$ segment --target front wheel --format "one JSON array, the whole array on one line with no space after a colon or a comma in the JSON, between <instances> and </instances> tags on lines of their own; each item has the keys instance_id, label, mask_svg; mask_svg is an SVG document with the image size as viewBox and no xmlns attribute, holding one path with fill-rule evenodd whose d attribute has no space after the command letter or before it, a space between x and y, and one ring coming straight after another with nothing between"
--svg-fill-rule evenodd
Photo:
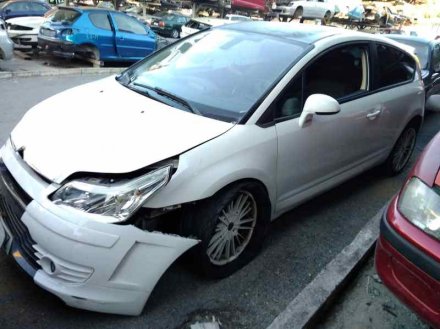
<instances>
[{"instance_id":1,"label":"front wheel","mask_svg":"<svg viewBox=\"0 0 440 329\"><path fill-rule=\"evenodd\" d=\"M192 252L193 263L197 266L201 273L210 278L222 278L230 275L241 268L253 259L261 248L270 223L270 205L266 191L260 184L252 182L245 182L236 184L219 192L211 198L202 202L191 210L191 214L187 224L191 226L190 230L202 241Z\"/></svg>"},{"instance_id":2,"label":"front wheel","mask_svg":"<svg viewBox=\"0 0 440 329\"><path fill-rule=\"evenodd\" d=\"M417 129L415 125L408 125L401 134L395 144L389 156L384 165L385 167L385 172L389 175L394 176L401 172L408 162L414 149L416 141L417 133Z\"/></svg>"}]
</instances>

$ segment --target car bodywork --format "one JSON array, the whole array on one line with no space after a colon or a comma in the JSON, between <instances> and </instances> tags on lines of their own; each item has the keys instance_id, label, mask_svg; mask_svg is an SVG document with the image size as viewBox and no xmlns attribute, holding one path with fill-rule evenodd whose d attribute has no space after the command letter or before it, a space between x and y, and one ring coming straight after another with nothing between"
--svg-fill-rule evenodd
<instances>
[{"instance_id":1,"label":"car bodywork","mask_svg":"<svg viewBox=\"0 0 440 329\"><path fill-rule=\"evenodd\" d=\"M329 0L325 0L321 1L315 0L305 1L299 0L301 1L292 1L286 6L281 6L276 9L281 10L280 17L288 17L308 19L323 19L328 12L330 14L328 18L331 19L335 15L337 7L334 3ZM296 14L299 17L295 17Z\"/></svg>"},{"instance_id":2,"label":"car bodywork","mask_svg":"<svg viewBox=\"0 0 440 329\"><path fill-rule=\"evenodd\" d=\"M6 25L4 21L0 19L0 59L7 60L11 59L13 55L13 43L9 37L6 30Z\"/></svg>"},{"instance_id":3,"label":"car bodywork","mask_svg":"<svg viewBox=\"0 0 440 329\"><path fill-rule=\"evenodd\" d=\"M41 26L45 20L45 18L40 16L31 16L27 17L22 17L14 18L7 20L7 27L8 33L11 39L15 44L19 45L30 46L34 46L38 45L38 39L37 37Z\"/></svg>"},{"instance_id":4,"label":"car bodywork","mask_svg":"<svg viewBox=\"0 0 440 329\"><path fill-rule=\"evenodd\" d=\"M156 35L151 29L134 18L127 15L113 10L75 7L60 7L57 11L53 12L41 26L38 37L38 43L40 47L56 56L70 58L78 56L87 57L103 61L137 61L156 50ZM61 18L68 13L71 20L67 21ZM65 14L58 15L59 11Z\"/></svg>"},{"instance_id":5,"label":"car bodywork","mask_svg":"<svg viewBox=\"0 0 440 329\"><path fill-rule=\"evenodd\" d=\"M409 185L415 177L425 184L425 188L429 189L438 195L440 186L440 134L437 134L424 150L399 194L394 197L382 218L380 236L376 246L375 262L377 271L384 284L403 302L423 319L435 328L440 327L439 304L438 297L440 273L440 240L427 228L423 228L403 214L400 205L404 196L405 187ZM431 220L434 222L439 220L439 213L432 209ZM432 204L438 211L439 205L437 196L437 203Z\"/></svg>"},{"instance_id":6,"label":"car bodywork","mask_svg":"<svg viewBox=\"0 0 440 329\"><path fill-rule=\"evenodd\" d=\"M417 73L406 83L393 88L373 90L358 102L352 100L341 102L341 112L336 116L306 114L291 120L264 121L278 96L309 62L327 50L342 44L357 42L367 45L376 42L398 47L397 43L375 36L312 26L299 29L285 24L270 24L251 22L214 28L213 32L248 34L252 32L258 41L265 32L265 43L270 42L267 32L290 41L301 51L298 58L250 111L238 120L219 120L179 110L146 97L126 87L112 77L66 91L43 102L31 109L16 127L2 150L4 193L17 210L3 206L9 217L0 222L0 235L6 249L22 267L27 268L37 284L56 295L69 305L96 311L125 314L139 314L158 279L173 260L200 241L188 234L142 228L132 223L125 225L95 221L96 216L55 204L49 197L76 175L109 174L124 178L138 175L165 161L173 163L174 170L168 182L143 203L141 210L162 213L208 199L232 183L245 180L259 182L267 192L270 203L270 219L274 219L295 206L386 159L404 127L410 122L420 123L423 116L423 87ZM345 152L361 140L360 153ZM186 45L191 36L180 41Z\"/></svg>"},{"instance_id":7,"label":"car bodywork","mask_svg":"<svg viewBox=\"0 0 440 329\"><path fill-rule=\"evenodd\" d=\"M413 47L420 61L422 70L422 77L425 85L426 105L427 110L440 111L440 40L436 40L413 36L397 35L389 35L388 37L394 40Z\"/></svg>"}]
</instances>

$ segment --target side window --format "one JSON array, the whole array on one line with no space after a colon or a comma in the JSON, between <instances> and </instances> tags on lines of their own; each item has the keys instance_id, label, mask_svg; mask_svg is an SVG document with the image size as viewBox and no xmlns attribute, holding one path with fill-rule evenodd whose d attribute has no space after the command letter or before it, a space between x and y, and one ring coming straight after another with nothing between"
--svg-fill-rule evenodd
<instances>
[{"instance_id":1,"label":"side window","mask_svg":"<svg viewBox=\"0 0 440 329\"><path fill-rule=\"evenodd\" d=\"M89 18L93 25L98 28L106 30L111 30L111 26L107 14L103 13L91 13L90 15L89 13Z\"/></svg>"},{"instance_id":2,"label":"side window","mask_svg":"<svg viewBox=\"0 0 440 329\"><path fill-rule=\"evenodd\" d=\"M369 87L368 68L368 57L366 47L354 45L343 47L330 51L319 58L307 68L305 73L304 94L304 99L313 94L323 94L328 95L338 100L345 97L361 93L367 91Z\"/></svg>"},{"instance_id":3,"label":"side window","mask_svg":"<svg viewBox=\"0 0 440 329\"><path fill-rule=\"evenodd\" d=\"M434 47L432 57L433 70L436 72L440 72L440 44L436 44Z\"/></svg>"},{"instance_id":4,"label":"side window","mask_svg":"<svg viewBox=\"0 0 440 329\"><path fill-rule=\"evenodd\" d=\"M35 11L41 11L39 12L43 11L43 12L48 10L44 5L37 3L32 2L28 3L28 4L30 8L30 10Z\"/></svg>"},{"instance_id":5,"label":"side window","mask_svg":"<svg viewBox=\"0 0 440 329\"><path fill-rule=\"evenodd\" d=\"M285 118L293 118L299 116L302 110L303 101L302 96L303 96L302 89L302 75L295 78L283 91L277 100L275 104L275 108L274 119Z\"/></svg>"},{"instance_id":6,"label":"side window","mask_svg":"<svg viewBox=\"0 0 440 329\"><path fill-rule=\"evenodd\" d=\"M114 16L114 17L119 31L145 35L147 34L146 30L142 25L142 24L137 21L133 18L126 16L118 14Z\"/></svg>"},{"instance_id":7,"label":"side window","mask_svg":"<svg viewBox=\"0 0 440 329\"><path fill-rule=\"evenodd\" d=\"M402 51L382 44L377 44L377 55L378 59L377 63L378 67L379 79L377 82L377 88L381 88L412 80L416 70L416 64L413 58Z\"/></svg>"}]
</instances>

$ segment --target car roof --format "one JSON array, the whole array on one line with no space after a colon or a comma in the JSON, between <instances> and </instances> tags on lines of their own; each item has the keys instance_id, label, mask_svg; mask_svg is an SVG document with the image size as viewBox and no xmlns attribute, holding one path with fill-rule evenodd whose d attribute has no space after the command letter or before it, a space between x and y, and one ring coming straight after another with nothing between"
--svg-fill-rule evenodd
<instances>
[{"instance_id":1,"label":"car roof","mask_svg":"<svg viewBox=\"0 0 440 329\"><path fill-rule=\"evenodd\" d=\"M387 37L397 41L403 40L412 41L419 43L423 43L428 44L434 42L435 42L435 40L429 38L417 36L401 35L394 35L390 34L392 35L387 35Z\"/></svg>"},{"instance_id":2,"label":"car roof","mask_svg":"<svg viewBox=\"0 0 440 329\"><path fill-rule=\"evenodd\" d=\"M97 12L101 11L104 12L117 12L113 9L102 7L89 7L81 6L77 7L67 6L56 6L60 9L64 9L73 10L80 12L96 11ZM121 12L119 13L123 14L125 13Z\"/></svg>"},{"instance_id":3,"label":"car roof","mask_svg":"<svg viewBox=\"0 0 440 329\"><path fill-rule=\"evenodd\" d=\"M272 36L294 41L300 42L311 45L322 39L334 36L340 36L341 34L357 36L361 40L383 40L382 38L378 38L368 34L344 29L318 25L296 24L288 24L281 22L253 21L248 22L241 22L227 25L223 25L216 28L240 31L248 33L250 32Z\"/></svg>"}]
</instances>

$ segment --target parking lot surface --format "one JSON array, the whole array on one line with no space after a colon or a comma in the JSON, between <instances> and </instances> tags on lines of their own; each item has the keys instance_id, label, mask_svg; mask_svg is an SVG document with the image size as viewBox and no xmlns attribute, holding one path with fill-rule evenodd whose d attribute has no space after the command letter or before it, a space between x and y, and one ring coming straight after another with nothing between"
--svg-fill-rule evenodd
<instances>
[{"instance_id":1,"label":"parking lot surface","mask_svg":"<svg viewBox=\"0 0 440 329\"><path fill-rule=\"evenodd\" d=\"M226 279L215 281L204 279L193 273L184 258L180 260L163 275L140 317L129 317L101 314L69 308L56 298L34 285L31 279L21 272L14 263L1 254L0 259L0 329L27 328L84 328L156 328L181 328L200 316L219 318L224 328L266 328L286 306L315 276L321 269L351 241L363 226L391 197L401 186L407 171L393 178L385 177L377 169L373 169L287 213L274 222L262 253L246 267ZM2 101L0 112L0 144L4 143L10 131L26 111L33 105L51 95L73 86L99 78L98 76L42 77L0 80L0 97ZM440 124L440 114L428 114L417 144L416 155L420 153L424 146L437 131ZM410 166L414 163L414 154Z\"/></svg>"}]
</instances>

